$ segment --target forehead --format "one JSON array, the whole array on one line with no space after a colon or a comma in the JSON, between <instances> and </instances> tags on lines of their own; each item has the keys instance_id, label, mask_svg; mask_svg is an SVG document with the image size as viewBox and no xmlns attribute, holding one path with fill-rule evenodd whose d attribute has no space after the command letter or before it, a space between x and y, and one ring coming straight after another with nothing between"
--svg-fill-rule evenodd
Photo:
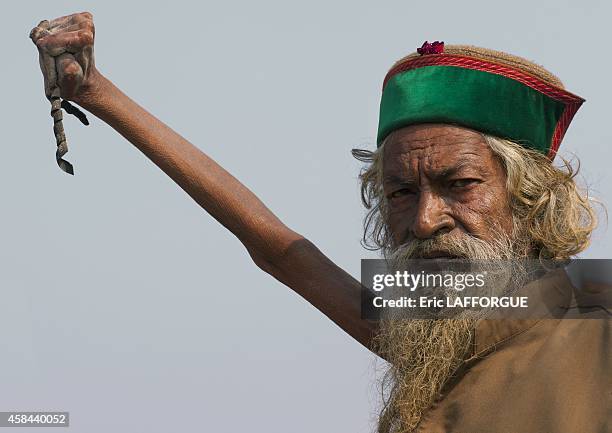
<instances>
[{"instance_id":1,"label":"forehead","mask_svg":"<svg viewBox=\"0 0 612 433\"><path fill-rule=\"evenodd\" d=\"M437 124L424 124L411 126L394 131L388 138L385 144L383 162L385 174L392 172L421 169L450 167L458 165L473 164L481 167L494 164L494 157L483 136L478 132L457 126Z\"/></svg>"}]
</instances>

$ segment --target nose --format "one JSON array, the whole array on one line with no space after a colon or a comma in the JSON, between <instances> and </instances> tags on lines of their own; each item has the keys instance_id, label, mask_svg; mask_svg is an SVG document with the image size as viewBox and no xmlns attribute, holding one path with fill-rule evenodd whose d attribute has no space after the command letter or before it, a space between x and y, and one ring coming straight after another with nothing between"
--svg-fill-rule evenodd
<instances>
[{"instance_id":1,"label":"nose","mask_svg":"<svg viewBox=\"0 0 612 433\"><path fill-rule=\"evenodd\" d=\"M417 212L412 229L415 238L422 239L430 238L438 234L450 231L455 227L455 221L448 212L448 206L444 199L431 190L425 190L420 193Z\"/></svg>"}]
</instances>

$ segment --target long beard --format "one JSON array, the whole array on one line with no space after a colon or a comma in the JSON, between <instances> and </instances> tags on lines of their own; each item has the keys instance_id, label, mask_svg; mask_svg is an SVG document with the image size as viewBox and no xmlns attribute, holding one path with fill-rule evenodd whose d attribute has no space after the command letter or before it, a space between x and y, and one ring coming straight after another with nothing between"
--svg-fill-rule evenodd
<instances>
[{"instance_id":1,"label":"long beard","mask_svg":"<svg viewBox=\"0 0 612 433\"><path fill-rule=\"evenodd\" d=\"M429 408L439 395L443 387L464 360L472 341L473 327L473 319L468 318L434 320L426 319L403 321L391 321L381 323L381 332L377 338L377 349L389 362L389 367L382 381L384 402L379 421L378 431L382 433L395 432L412 432L419 422L424 411Z\"/></svg>"},{"instance_id":2,"label":"long beard","mask_svg":"<svg viewBox=\"0 0 612 433\"><path fill-rule=\"evenodd\" d=\"M389 318L381 320L379 332L375 340L377 352L389 362L389 367L382 380L383 404L378 427L380 433L403 433L412 432L418 424L424 412L439 398L444 387L469 354L473 340L475 324L478 319L476 315L462 313L451 319L428 319L396 320ZM443 251L453 256L471 260L485 260L490 262L509 263L513 259L525 256L526 244L518 240L525 239L516 223L512 237L496 230L494 241L488 242L466 235L460 239L452 239L444 235L424 240L414 239L396 248L385 251L385 255L393 268L400 269L408 260L420 258L432 251ZM518 274L507 270L502 274Z\"/></svg>"}]
</instances>

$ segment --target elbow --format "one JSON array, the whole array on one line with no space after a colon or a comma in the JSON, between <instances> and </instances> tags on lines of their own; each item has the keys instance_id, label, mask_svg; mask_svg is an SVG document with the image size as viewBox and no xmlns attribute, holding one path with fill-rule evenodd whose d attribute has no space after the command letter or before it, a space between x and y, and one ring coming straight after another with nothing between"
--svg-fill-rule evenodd
<instances>
[{"instance_id":1,"label":"elbow","mask_svg":"<svg viewBox=\"0 0 612 433\"><path fill-rule=\"evenodd\" d=\"M276 267L275 264L275 260L268 256L252 250L247 248L247 250L254 263L262 270L270 275L274 275Z\"/></svg>"},{"instance_id":2,"label":"elbow","mask_svg":"<svg viewBox=\"0 0 612 433\"><path fill-rule=\"evenodd\" d=\"M276 243L275 245L267 248L246 248L249 254L256 265L265 272L282 281L286 281L291 275L291 268L299 267L299 265L307 255L308 251L316 247L309 241L300 235L294 235L291 239Z\"/></svg>"}]
</instances>

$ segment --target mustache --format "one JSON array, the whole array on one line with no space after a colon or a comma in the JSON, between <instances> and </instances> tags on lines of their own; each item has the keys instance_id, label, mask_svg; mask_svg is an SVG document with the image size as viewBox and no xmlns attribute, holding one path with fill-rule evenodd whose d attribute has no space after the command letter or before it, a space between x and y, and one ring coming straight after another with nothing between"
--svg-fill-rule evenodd
<instances>
[{"instance_id":1,"label":"mustache","mask_svg":"<svg viewBox=\"0 0 612 433\"><path fill-rule=\"evenodd\" d=\"M512 222L512 230L508 232L502 228L498 221L487 220L489 239L485 240L469 232L449 233L451 232L439 232L431 237L424 239L417 238L411 235L400 245L390 245L382 251L384 257L388 259L398 259L402 260L415 259L424 259L438 257L445 257L472 260L508 260L529 254L531 241L525 230L525 221L513 215Z\"/></svg>"},{"instance_id":2,"label":"mustache","mask_svg":"<svg viewBox=\"0 0 612 433\"><path fill-rule=\"evenodd\" d=\"M432 255L446 255L461 258L469 258L471 249L470 245L473 241L468 234L459 238L452 238L447 235L440 235L435 237L426 239L413 239L409 240L400 246L399 250L403 251L403 254L412 258L426 258Z\"/></svg>"},{"instance_id":3,"label":"mustache","mask_svg":"<svg viewBox=\"0 0 612 433\"><path fill-rule=\"evenodd\" d=\"M387 252L390 258L418 259L445 256L454 258L469 259L493 259L510 258L512 250L512 240L506 235L498 234L492 241L486 241L469 234L464 234L460 236L451 236L447 234L441 234L430 238L424 239L413 238Z\"/></svg>"}]
</instances>

